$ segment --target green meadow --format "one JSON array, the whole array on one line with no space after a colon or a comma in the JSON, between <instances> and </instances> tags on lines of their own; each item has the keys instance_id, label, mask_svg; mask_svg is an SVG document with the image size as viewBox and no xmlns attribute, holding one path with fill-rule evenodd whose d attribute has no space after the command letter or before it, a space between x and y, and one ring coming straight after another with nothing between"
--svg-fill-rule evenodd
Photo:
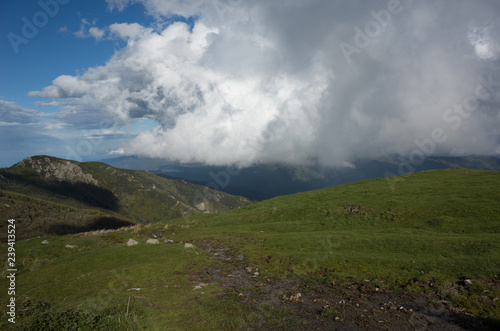
<instances>
[{"instance_id":1,"label":"green meadow","mask_svg":"<svg viewBox=\"0 0 500 331\"><path fill-rule=\"evenodd\" d=\"M294 326L307 328L307 319L291 318L286 306L264 300L242 301L247 292L261 298L273 293L273 288L251 284L276 284L277 291L290 295L284 283L293 281L303 293L334 291L336 284L367 282L394 292L412 295L443 295L451 306L494 327L500 321L500 288L496 285L500 269L500 172L463 169L450 169L416 173L405 177L392 186L384 178L359 182L275 198L219 214L202 214L115 230L18 240L16 244L16 325L9 323L4 313L9 297L1 296L2 329L137 330L204 330L243 329L263 327L277 329ZM457 293L448 293L446 289L470 279L473 284ZM4 294L8 286L6 268L2 268L0 285ZM251 271L247 277L234 271L243 266ZM158 245L146 245L146 239L159 239ZM6 258L7 244L0 243L1 254ZM125 244L130 238L140 243L129 248ZM333 318L324 311L319 318ZM196 248L184 248L185 243L191 243Z\"/></svg>"}]
</instances>

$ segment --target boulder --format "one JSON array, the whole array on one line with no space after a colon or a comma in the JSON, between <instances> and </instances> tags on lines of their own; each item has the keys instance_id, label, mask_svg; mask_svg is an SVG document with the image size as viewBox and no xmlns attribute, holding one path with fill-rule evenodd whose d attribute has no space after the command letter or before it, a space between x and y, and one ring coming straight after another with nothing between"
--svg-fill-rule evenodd
<instances>
[{"instance_id":1,"label":"boulder","mask_svg":"<svg viewBox=\"0 0 500 331\"><path fill-rule=\"evenodd\" d=\"M139 242L133 239L129 239L127 243L126 244L127 248L129 246L133 246L138 244Z\"/></svg>"}]
</instances>

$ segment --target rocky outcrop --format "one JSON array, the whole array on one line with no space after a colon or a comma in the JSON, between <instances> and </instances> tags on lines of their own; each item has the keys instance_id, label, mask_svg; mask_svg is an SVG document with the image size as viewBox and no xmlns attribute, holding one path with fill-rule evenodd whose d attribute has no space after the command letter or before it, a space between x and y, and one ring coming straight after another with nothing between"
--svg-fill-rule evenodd
<instances>
[{"instance_id":1,"label":"rocky outcrop","mask_svg":"<svg viewBox=\"0 0 500 331\"><path fill-rule=\"evenodd\" d=\"M55 179L59 181L66 181L72 183L82 183L98 185L98 181L90 174L84 173L82 169L79 166L72 162L67 160L62 160L46 157L36 157L38 158L29 157L15 165L21 167L30 167L38 173L46 178Z\"/></svg>"}]
</instances>

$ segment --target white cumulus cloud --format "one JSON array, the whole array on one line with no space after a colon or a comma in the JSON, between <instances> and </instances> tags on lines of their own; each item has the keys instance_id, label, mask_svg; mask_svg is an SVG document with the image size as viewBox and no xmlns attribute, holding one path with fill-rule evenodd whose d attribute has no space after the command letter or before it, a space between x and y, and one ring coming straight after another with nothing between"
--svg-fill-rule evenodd
<instances>
[{"instance_id":1,"label":"white cumulus cloud","mask_svg":"<svg viewBox=\"0 0 500 331\"><path fill-rule=\"evenodd\" d=\"M120 152L214 164L273 162L305 163L312 160L327 164L338 164L360 157L391 153L408 153L419 146L415 142L431 138L436 127L444 131L447 138L437 144L433 153L446 154L453 150L489 154L497 152L500 133L500 69L497 64L500 8L495 1L449 1L419 2L411 1L345 2L293 0L288 2L223 0L214 1L108 0L109 9L122 10L133 3L142 3L146 11L158 20L155 28L145 27L133 22L109 25L109 33L128 42L105 65L92 68L80 75L59 77L41 91L32 91L30 95L58 100L79 113L89 112L117 119L124 123L141 119L154 119L159 126L151 130L142 132L129 144L120 147ZM172 15L197 16L193 27L181 22L165 24ZM347 59L341 43L352 45L354 50ZM100 30L95 30L95 38L100 37Z\"/></svg>"}]
</instances>

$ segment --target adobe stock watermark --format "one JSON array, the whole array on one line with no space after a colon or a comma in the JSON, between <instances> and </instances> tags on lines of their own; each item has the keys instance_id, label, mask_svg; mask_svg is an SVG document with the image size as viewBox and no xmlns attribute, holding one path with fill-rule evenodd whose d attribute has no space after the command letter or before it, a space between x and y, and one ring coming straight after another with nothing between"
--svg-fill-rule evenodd
<instances>
[{"instance_id":1,"label":"adobe stock watermark","mask_svg":"<svg viewBox=\"0 0 500 331\"><path fill-rule=\"evenodd\" d=\"M214 9L217 14L219 20L223 20L227 19L227 15L230 14L229 11L239 6L243 3L243 0L227 0L221 4L220 2L216 1L210 1L210 4Z\"/></svg>"},{"instance_id":2,"label":"adobe stock watermark","mask_svg":"<svg viewBox=\"0 0 500 331\"><path fill-rule=\"evenodd\" d=\"M30 18L24 16L20 19L23 23L20 33L8 32L7 37L15 53L19 54L19 47L23 44L28 44L30 40L37 36L40 29L46 26L51 18L55 17L59 12L60 6L69 3L70 0L39 0L37 3L41 10L34 13Z\"/></svg>"},{"instance_id":3,"label":"adobe stock watermark","mask_svg":"<svg viewBox=\"0 0 500 331\"><path fill-rule=\"evenodd\" d=\"M221 191L230 185L231 177L236 176L241 173L242 169L235 166L227 166L225 169L217 172L211 171L210 170L209 175L213 180L204 185L202 189L195 189L194 195L192 201L192 205L197 209L202 212L204 212L210 203L209 197L214 194L208 190ZM182 215L186 224L189 224L189 215Z\"/></svg>"},{"instance_id":4,"label":"adobe stock watermark","mask_svg":"<svg viewBox=\"0 0 500 331\"><path fill-rule=\"evenodd\" d=\"M231 178L240 174L243 169L244 168L233 165L229 165L223 170L216 172L210 170L209 175L212 180L204 185L203 192L196 190L193 202L193 206L199 206L202 202L206 201L210 193L207 189L211 189L217 191L221 191L229 186L231 181ZM264 151L271 138L279 135L284 130L285 126L282 121L275 121L266 127L266 130L262 131L257 137L255 142L255 146L248 146L243 147L248 158L252 159L255 155ZM185 217L187 222L186 215Z\"/></svg>"},{"instance_id":5,"label":"adobe stock watermark","mask_svg":"<svg viewBox=\"0 0 500 331\"><path fill-rule=\"evenodd\" d=\"M83 162L83 158L91 155L96 147L98 147L102 142L104 138L101 136L95 139L88 138L94 135L89 131L83 131L83 134L86 135L86 138L79 141L74 148L68 145L66 147L67 154L65 159L71 159L75 160L79 162ZM102 131L112 128L116 129L117 125L111 118L105 118L100 121L99 125L99 129Z\"/></svg>"},{"instance_id":6,"label":"adobe stock watermark","mask_svg":"<svg viewBox=\"0 0 500 331\"><path fill-rule=\"evenodd\" d=\"M414 172L418 166L422 165L429 156L433 155L438 145L446 142L449 137L447 132L458 130L462 125L473 113L479 109L481 101L488 101L494 93L500 89L500 80L494 80L493 73L490 73L485 80L482 76L479 80L481 82L474 88L474 93L465 97L460 104L455 104L443 112L442 120L447 124L447 127L436 127L431 131L430 136L423 139L415 139L414 143L417 148L413 149L408 155L408 157L398 156L398 162L397 174L388 171L383 174L392 191L394 191L396 183L404 181Z\"/></svg>"},{"instance_id":7,"label":"adobe stock watermark","mask_svg":"<svg viewBox=\"0 0 500 331\"><path fill-rule=\"evenodd\" d=\"M9 282L9 286L7 290L7 293L10 297L8 301L6 313L8 317L8 322L15 324L16 314L16 274L17 270L16 265L16 250L15 246L16 242L16 230L15 219L8 219L8 248L7 271L8 273L7 278Z\"/></svg>"},{"instance_id":8,"label":"adobe stock watermark","mask_svg":"<svg viewBox=\"0 0 500 331\"><path fill-rule=\"evenodd\" d=\"M392 16L400 14L404 9L399 0L389 0L387 4L387 9L384 9L377 12L373 10L370 11L370 14L374 19L366 23L363 30L357 26L354 28L355 34L353 38L353 45L342 41L339 45L348 64L352 62L351 57L355 54L359 54L362 50L370 45L372 41L378 37L392 22Z\"/></svg>"}]
</instances>

